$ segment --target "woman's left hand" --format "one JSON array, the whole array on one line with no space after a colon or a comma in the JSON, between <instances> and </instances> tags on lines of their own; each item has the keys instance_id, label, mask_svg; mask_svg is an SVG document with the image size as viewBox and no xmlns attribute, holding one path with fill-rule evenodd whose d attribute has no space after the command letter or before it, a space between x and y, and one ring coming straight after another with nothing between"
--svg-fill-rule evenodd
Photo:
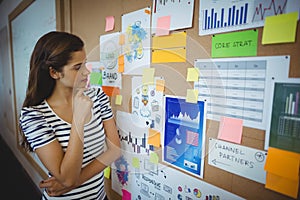
<instances>
[{"instance_id":1,"label":"woman's left hand","mask_svg":"<svg viewBox=\"0 0 300 200\"><path fill-rule=\"evenodd\" d=\"M63 194L73 189L74 188L68 188L66 187L62 184L54 177L51 177L47 179L40 182L39 187L41 188L45 188L49 196L58 196Z\"/></svg>"}]
</instances>

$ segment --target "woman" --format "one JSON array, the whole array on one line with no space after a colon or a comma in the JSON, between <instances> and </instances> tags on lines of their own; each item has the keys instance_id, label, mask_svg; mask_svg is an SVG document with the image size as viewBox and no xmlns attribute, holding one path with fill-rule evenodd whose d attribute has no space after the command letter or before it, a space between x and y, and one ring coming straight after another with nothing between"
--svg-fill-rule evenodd
<instances>
[{"instance_id":1,"label":"woman","mask_svg":"<svg viewBox=\"0 0 300 200\"><path fill-rule=\"evenodd\" d=\"M53 31L46 34L39 39L31 55L30 66L29 81L26 96L21 113L20 120L20 127L25 137L25 144L29 145L29 148L35 152L49 173L50 178L41 182L40 187L45 188L42 199L106 199L106 195L104 187L103 169L120 156L120 145L117 130L108 98L101 89L86 89L89 72L85 66L86 56L82 40L75 35L64 32ZM106 143L107 150L104 149Z\"/></svg>"}]
</instances>

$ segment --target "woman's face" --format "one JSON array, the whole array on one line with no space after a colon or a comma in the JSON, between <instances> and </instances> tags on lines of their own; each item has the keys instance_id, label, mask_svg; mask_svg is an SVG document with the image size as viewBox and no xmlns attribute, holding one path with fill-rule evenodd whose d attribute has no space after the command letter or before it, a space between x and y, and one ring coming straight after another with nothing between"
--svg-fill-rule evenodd
<instances>
[{"instance_id":1,"label":"woman's face","mask_svg":"<svg viewBox=\"0 0 300 200\"><path fill-rule=\"evenodd\" d=\"M86 54L84 50L80 51L77 51L73 53L72 52L72 57L69 61L68 64L63 67L62 77L60 79L61 83L66 87L73 88L82 88L86 87L88 79L88 74L89 76L90 72L86 67Z\"/></svg>"}]
</instances>

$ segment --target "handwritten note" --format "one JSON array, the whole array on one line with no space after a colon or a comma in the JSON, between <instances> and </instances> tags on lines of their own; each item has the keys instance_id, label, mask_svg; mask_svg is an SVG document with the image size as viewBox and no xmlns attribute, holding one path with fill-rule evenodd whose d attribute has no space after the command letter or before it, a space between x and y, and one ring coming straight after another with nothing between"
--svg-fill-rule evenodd
<instances>
[{"instance_id":1,"label":"handwritten note","mask_svg":"<svg viewBox=\"0 0 300 200\"><path fill-rule=\"evenodd\" d=\"M225 57L246 56L256 56L257 54L258 31L254 30L248 30L246 31L236 32L224 34L214 35L212 38L212 51L211 53L213 58L220 57Z\"/></svg>"}]
</instances>

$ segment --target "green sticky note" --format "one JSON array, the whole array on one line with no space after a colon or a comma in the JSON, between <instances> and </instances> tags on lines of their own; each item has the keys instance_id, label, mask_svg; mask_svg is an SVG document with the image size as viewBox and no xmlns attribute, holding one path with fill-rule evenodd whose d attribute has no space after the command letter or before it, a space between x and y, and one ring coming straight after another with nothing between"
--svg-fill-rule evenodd
<instances>
[{"instance_id":1,"label":"green sticky note","mask_svg":"<svg viewBox=\"0 0 300 200\"><path fill-rule=\"evenodd\" d=\"M158 155L154 152L151 152L150 155L150 162L156 164L158 164L159 160L159 159Z\"/></svg>"},{"instance_id":2,"label":"green sticky note","mask_svg":"<svg viewBox=\"0 0 300 200\"><path fill-rule=\"evenodd\" d=\"M242 31L224 34L220 34L212 36L212 44L211 57L215 58L220 57L226 57L247 56L256 56L257 54L258 32L257 30L248 30L246 31Z\"/></svg>"},{"instance_id":3,"label":"green sticky note","mask_svg":"<svg viewBox=\"0 0 300 200\"><path fill-rule=\"evenodd\" d=\"M132 164L134 168L140 168L140 162L139 158L135 157L133 157L132 160Z\"/></svg>"},{"instance_id":4,"label":"green sticky note","mask_svg":"<svg viewBox=\"0 0 300 200\"><path fill-rule=\"evenodd\" d=\"M102 73L100 72L91 72L90 77L90 83L91 85L95 85L102 86Z\"/></svg>"},{"instance_id":5,"label":"green sticky note","mask_svg":"<svg viewBox=\"0 0 300 200\"><path fill-rule=\"evenodd\" d=\"M110 174L111 170L110 166L106 167L104 170L104 174L105 178L110 179Z\"/></svg>"}]
</instances>

